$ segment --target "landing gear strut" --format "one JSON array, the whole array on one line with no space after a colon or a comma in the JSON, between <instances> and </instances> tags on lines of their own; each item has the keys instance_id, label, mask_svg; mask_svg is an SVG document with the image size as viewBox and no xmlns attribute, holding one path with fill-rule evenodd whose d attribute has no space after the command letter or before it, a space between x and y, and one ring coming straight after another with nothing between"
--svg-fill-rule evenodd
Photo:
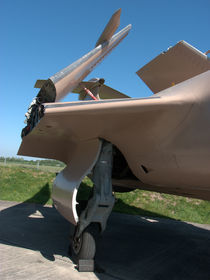
<instances>
[{"instance_id":1,"label":"landing gear strut","mask_svg":"<svg viewBox=\"0 0 210 280\"><path fill-rule=\"evenodd\" d=\"M89 260L93 260L95 255L96 249L96 240L99 233L105 230L107 221L115 202L115 199L112 193L112 163L113 151L112 144L102 139L101 151L93 171L93 175L92 179L94 184L93 195L89 200L86 207L82 212L79 219L78 225L76 227L72 242L72 252L77 261L82 259Z\"/></svg>"}]
</instances>

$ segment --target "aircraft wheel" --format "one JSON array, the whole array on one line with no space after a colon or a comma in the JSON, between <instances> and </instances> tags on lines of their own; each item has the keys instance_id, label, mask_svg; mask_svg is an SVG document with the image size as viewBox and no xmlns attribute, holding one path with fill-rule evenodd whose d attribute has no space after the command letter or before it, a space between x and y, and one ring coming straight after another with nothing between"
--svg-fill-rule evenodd
<instances>
[{"instance_id":1,"label":"aircraft wheel","mask_svg":"<svg viewBox=\"0 0 210 280\"><path fill-rule=\"evenodd\" d=\"M78 259L76 260L83 259L94 259L94 258L96 251L96 239L99 233L99 228L97 224L92 223L86 228L79 238L74 238L73 242L72 243L72 251L74 258Z\"/></svg>"}]
</instances>

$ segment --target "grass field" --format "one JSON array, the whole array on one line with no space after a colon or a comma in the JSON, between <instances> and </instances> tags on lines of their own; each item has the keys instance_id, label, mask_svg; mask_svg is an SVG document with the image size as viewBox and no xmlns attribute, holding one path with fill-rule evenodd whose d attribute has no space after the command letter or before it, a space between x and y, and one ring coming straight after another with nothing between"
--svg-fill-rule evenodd
<instances>
[{"instance_id":1,"label":"grass field","mask_svg":"<svg viewBox=\"0 0 210 280\"><path fill-rule=\"evenodd\" d=\"M34 169L41 171L52 172L60 172L63 168L64 167L57 166L53 166L37 165L30 165L26 163L16 163L14 162L6 163L6 166L4 162L0 162L0 168L3 167L20 167Z\"/></svg>"},{"instance_id":2,"label":"grass field","mask_svg":"<svg viewBox=\"0 0 210 280\"><path fill-rule=\"evenodd\" d=\"M113 211L131 214L155 217L163 217L187 221L210 224L210 202L197 199L186 198L173 195L162 194L148 191L137 190L127 193L116 193L115 195L117 200ZM18 201L23 202L46 204L51 204L52 202L51 197L52 183L55 177L55 172L59 172L61 168L42 166L40 166L38 170L36 167L28 166L21 166L14 164L6 165L0 164L0 200ZM79 197L78 199L87 197L91 190L92 184L91 179L85 178L82 183L79 190Z\"/></svg>"}]
</instances>

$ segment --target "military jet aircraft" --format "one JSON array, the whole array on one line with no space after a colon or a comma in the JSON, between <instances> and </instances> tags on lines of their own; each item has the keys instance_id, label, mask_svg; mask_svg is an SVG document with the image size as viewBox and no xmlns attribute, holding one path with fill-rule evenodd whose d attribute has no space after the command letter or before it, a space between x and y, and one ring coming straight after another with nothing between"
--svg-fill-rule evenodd
<instances>
[{"instance_id":1,"label":"military jet aircraft","mask_svg":"<svg viewBox=\"0 0 210 280\"><path fill-rule=\"evenodd\" d=\"M115 201L114 191L128 191L136 189L143 189L210 200L210 70L210 62L207 55L196 49L184 41L181 41L155 58L137 72L139 76L155 94L150 97L144 98L132 98L104 84L104 78L82 81L104 57L126 37L132 25L129 25L114 35L119 24L121 10L118 10L111 18L92 51L46 80L38 80L35 85L40 91L32 103L26 115L26 126L22 132L22 142L18 152L19 155L47 158L59 160L66 164L65 169L58 174L54 182L52 196L55 207L67 220L75 226L75 231L72 243L72 250L77 259L94 259L96 248L94 237L97 231L103 232ZM92 195L82 208L77 199L77 192L82 180L86 175L91 176L94 186ZM79 93L79 102L59 102L68 92Z\"/></svg>"}]
</instances>

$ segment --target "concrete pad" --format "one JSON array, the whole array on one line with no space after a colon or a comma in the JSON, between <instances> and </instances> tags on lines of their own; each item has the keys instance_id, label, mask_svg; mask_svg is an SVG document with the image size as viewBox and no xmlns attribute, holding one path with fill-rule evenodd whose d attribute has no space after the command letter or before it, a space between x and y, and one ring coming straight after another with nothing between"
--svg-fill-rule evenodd
<instances>
[{"instance_id":1,"label":"concrete pad","mask_svg":"<svg viewBox=\"0 0 210 280\"><path fill-rule=\"evenodd\" d=\"M30 279L34 280L47 279L72 279L85 280L89 279L112 280L137 280L145 279L149 280L158 279L184 279L205 280L210 279L210 225L201 225L181 222L172 220L152 218L147 218L114 213L110 217L107 229L99 241L97 250L96 259L97 265L104 270L104 273L95 273L85 272L79 273L75 268L75 266L69 258L67 253L69 242L69 237L73 230L70 224L63 218L59 214L54 208L40 205L19 203L0 201L0 279Z\"/></svg>"}]
</instances>

